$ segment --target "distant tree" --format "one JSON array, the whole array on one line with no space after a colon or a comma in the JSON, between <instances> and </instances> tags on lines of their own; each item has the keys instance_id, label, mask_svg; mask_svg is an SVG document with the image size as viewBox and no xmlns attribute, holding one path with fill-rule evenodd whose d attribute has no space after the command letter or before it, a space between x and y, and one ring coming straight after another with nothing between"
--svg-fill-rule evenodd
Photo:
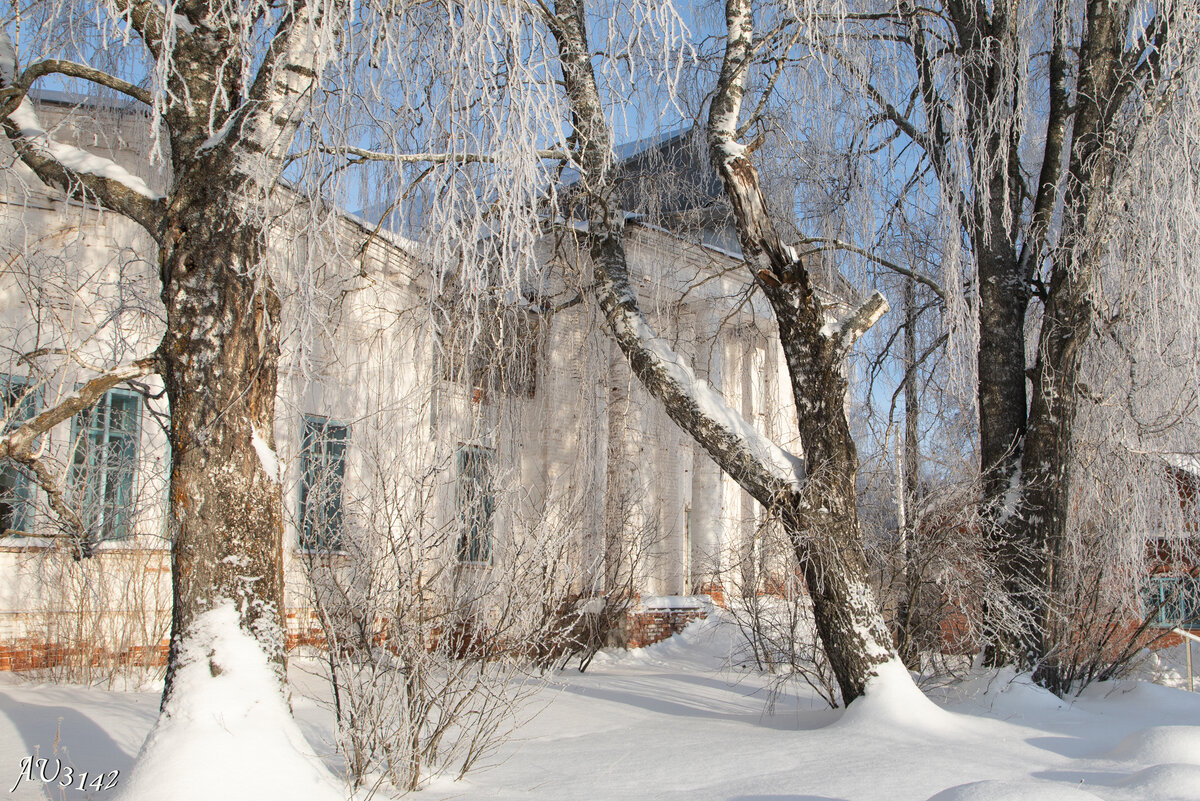
<instances>
[{"instance_id":1,"label":"distant tree","mask_svg":"<svg viewBox=\"0 0 1200 801\"><path fill-rule=\"evenodd\" d=\"M972 354L973 364L955 368L976 400L982 494L993 556L1005 580L1007 597L991 610L1008 618L998 624L989 650L992 660L1036 668L1047 685L1056 686L1054 655L1063 631L1055 599L1069 572L1063 568L1080 486L1077 465L1080 412L1126 405L1116 397L1139 393L1145 403L1146 387L1116 387L1111 378L1174 362L1176 346L1130 348L1131 325L1189 339L1197 315L1191 290L1165 303L1160 282L1179 280L1196 229L1194 192L1159 169L1173 163L1179 176L1195 175L1196 164L1185 154L1196 129L1196 7L1194 3L1052 2L1040 3L863 3L813 37L830 70L835 124L860 136L858 170L875 182L862 188L883 197L878 229L858 232L854 239L882 243L875 256L921 249L903 245L940 228L935 251L945 278L939 279L952 351ZM1159 418L1157 435L1149 426L1126 426L1127 448L1171 448ZM879 153L893 175L882 180L865 167ZM1173 385L1190 397L1187 378Z\"/></svg>"}]
</instances>

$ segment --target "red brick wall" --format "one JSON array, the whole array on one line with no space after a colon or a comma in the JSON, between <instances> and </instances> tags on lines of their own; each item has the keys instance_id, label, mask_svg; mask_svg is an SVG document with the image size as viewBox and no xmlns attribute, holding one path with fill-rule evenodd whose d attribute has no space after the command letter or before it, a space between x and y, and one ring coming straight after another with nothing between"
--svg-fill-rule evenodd
<instances>
[{"instance_id":1,"label":"red brick wall","mask_svg":"<svg viewBox=\"0 0 1200 801\"><path fill-rule=\"evenodd\" d=\"M656 609L630 612L627 627L626 648L639 648L659 642L683 630L691 621L706 618L708 613L702 608L690 608L686 609Z\"/></svg>"},{"instance_id":2,"label":"red brick wall","mask_svg":"<svg viewBox=\"0 0 1200 801\"><path fill-rule=\"evenodd\" d=\"M109 664L160 667L166 664L169 646L168 639L156 645L139 645L114 653L96 646L88 654L84 649L28 638L20 638L0 643L0 671L28 671L55 667L85 659L95 666ZM628 612L625 630L626 648L639 648L659 642L683 630L690 622L708 617L705 608L697 607L680 609L646 609ZM300 646L325 647L326 638L314 610L294 609L286 612L286 648L290 651Z\"/></svg>"},{"instance_id":3,"label":"red brick wall","mask_svg":"<svg viewBox=\"0 0 1200 801\"><path fill-rule=\"evenodd\" d=\"M89 650L69 647L59 643L50 643L28 639L19 639L6 643L0 643L0 671L23 671L50 668L86 660L93 666L109 664L158 667L166 664L169 643L165 640L157 645L135 646L117 653L112 653L100 647L95 647Z\"/></svg>"}]
</instances>

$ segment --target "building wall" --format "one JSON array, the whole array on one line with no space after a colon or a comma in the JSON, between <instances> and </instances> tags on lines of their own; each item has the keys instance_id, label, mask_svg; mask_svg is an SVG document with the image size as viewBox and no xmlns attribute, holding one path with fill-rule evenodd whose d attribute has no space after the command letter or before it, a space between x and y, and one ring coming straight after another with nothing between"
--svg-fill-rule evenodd
<instances>
[{"instance_id":1,"label":"building wall","mask_svg":"<svg viewBox=\"0 0 1200 801\"><path fill-rule=\"evenodd\" d=\"M431 309L445 301L429 290L431 271L413 245L386 232L374 234L348 216L324 213L284 194L272 243L272 274L284 303L276 442L286 512L285 551L286 600L293 643L313 639L311 571L341 557L300 548L303 419L323 417L348 428L344 490L347 540L383 530L415 537L403 564L430 576L457 559L456 454L471 446L494 453L497 490L493 564L451 572L498 573L531 542L561 539L565 566L560 577L583 595L604 591L623 560L633 566L632 590L642 596L681 596L714 588L753 540L762 512L684 435L632 377L589 299L540 319L537 386L532 394L485 391L444 379ZM0 374L29 375L19 355L39 348L70 352L70 358L46 359L38 390L43 407L55 403L94 373L150 353L163 332L156 262L149 236L118 216L70 202L44 188L6 151L0 186L0 245L13 269L0 281L0 327L15 347L0 359ZM147 380L133 495L134 521L129 538L100 543L90 557L74 559L39 491L33 530L0 539L0 668L34 664L49 653L82 655L96 645L129 662L160 653L170 619L169 533L166 513L167 405L157 378ZM767 434L795 430L782 358L765 309L741 300L747 284L727 270L735 260L650 227L630 226L628 250L635 280L652 324L733 406ZM119 109L72 116L64 105L42 111L63 139L94 147L107 143L119 164L138 169L152 144L144 118ZM585 254L545 244L543 260L557 259L584 286L591 271ZM70 424L63 424L46 441L48 459L64 472L71 459ZM307 219L323 214L323 236L308 234ZM166 185L161 166L150 183Z\"/></svg>"}]
</instances>

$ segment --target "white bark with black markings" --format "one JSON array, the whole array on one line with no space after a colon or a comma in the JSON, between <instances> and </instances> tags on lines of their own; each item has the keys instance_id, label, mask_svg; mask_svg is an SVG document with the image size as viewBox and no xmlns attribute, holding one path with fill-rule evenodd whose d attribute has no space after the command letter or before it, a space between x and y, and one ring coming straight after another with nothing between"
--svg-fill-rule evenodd
<instances>
[{"instance_id":1,"label":"white bark with black markings","mask_svg":"<svg viewBox=\"0 0 1200 801\"><path fill-rule=\"evenodd\" d=\"M780 453L691 372L646 323L628 278L620 212L607 202L613 190L611 131L605 118L590 59L583 5L579 0L563 0L546 19L556 39L574 125L582 185L586 193L591 258L597 274L596 292L610 329L639 379L670 415L742 487L783 521L790 533L813 602L817 626L847 704L865 692L884 665L895 661L894 649L868 583L857 518L854 478L857 461L844 410L846 383L842 370L846 350L887 308L878 294L840 324L830 325L804 270L792 264L791 251L775 234L754 169L745 156L746 148L735 141L752 31L748 4L730 3L726 60L709 121L709 146L735 211L744 256L775 310L792 379L807 470L802 482L776 454Z\"/></svg>"}]
</instances>

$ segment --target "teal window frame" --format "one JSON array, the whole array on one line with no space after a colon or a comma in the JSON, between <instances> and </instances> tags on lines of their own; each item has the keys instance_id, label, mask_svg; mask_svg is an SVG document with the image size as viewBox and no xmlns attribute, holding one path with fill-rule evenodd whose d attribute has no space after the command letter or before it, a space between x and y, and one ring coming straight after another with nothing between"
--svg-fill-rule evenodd
<instances>
[{"instance_id":1,"label":"teal window frame","mask_svg":"<svg viewBox=\"0 0 1200 801\"><path fill-rule=\"evenodd\" d=\"M1147 613L1153 613L1152 627L1170 629L1174 628L1191 629L1200 629L1200 577L1186 576L1156 576L1151 578L1143 592Z\"/></svg>"},{"instance_id":2,"label":"teal window frame","mask_svg":"<svg viewBox=\"0 0 1200 801\"><path fill-rule=\"evenodd\" d=\"M299 505L300 516L299 547L308 551L338 551L342 549L344 533L344 486L347 450L350 442L350 426L320 416L305 415L302 419L301 475Z\"/></svg>"},{"instance_id":3,"label":"teal window frame","mask_svg":"<svg viewBox=\"0 0 1200 801\"><path fill-rule=\"evenodd\" d=\"M32 533L35 509L35 483L25 468L10 459L2 459L0 465L0 535L27 534ZM37 414L39 405L37 393L30 391L27 379L0 373L0 418L3 422L3 434L12 431Z\"/></svg>"},{"instance_id":4,"label":"teal window frame","mask_svg":"<svg viewBox=\"0 0 1200 801\"><path fill-rule=\"evenodd\" d=\"M90 543L125 539L132 535L134 495L141 435L142 396L129 390L113 389L105 393L96 404L73 417L71 435L72 449L68 477L69 496L83 523Z\"/></svg>"},{"instance_id":5,"label":"teal window frame","mask_svg":"<svg viewBox=\"0 0 1200 801\"><path fill-rule=\"evenodd\" d=\"M464 445L459 447L456 456L457 477L456 482L456 502L459 524L459 532L457 546L457 558L461 564L491 565L493 556L495 499L493 480L496 462L496 450L476 445Z\"/></svg>"}]
</instances>

